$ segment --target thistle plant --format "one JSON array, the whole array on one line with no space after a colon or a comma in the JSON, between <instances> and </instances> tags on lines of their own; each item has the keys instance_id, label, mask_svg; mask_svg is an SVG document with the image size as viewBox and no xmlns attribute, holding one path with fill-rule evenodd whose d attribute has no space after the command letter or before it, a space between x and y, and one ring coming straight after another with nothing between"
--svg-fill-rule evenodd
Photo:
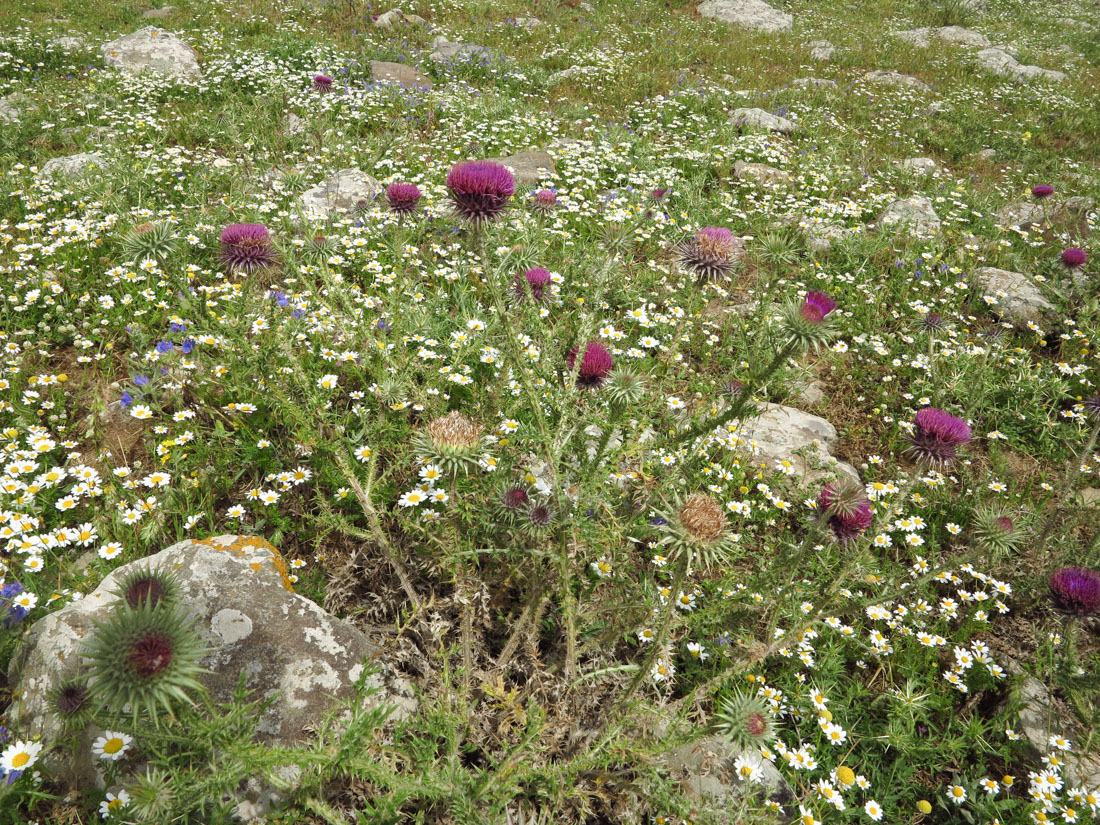
<instances>
[{"instance_id":1,"label":"thistle plant","mask_svg":"<svg viewBox=\"0 0 1100 825\"><path fill-rule=\"evenodd\" d=\"M979 548L992 554L1004 554L1018 550L1030 534L1026 524L1019 517L1013 518L1002 508L984 504L975 511L972 527L972 532L975 542Z\"/></svg>"},{"instance_id":2,"label":"thistle plant","mask_svg":"<svg viewBox=\"0 0 1100 825\"><path fill-rule=\"evenodd\" d=\"M692 239L682 245L679 251L679 260L682 267L696 275L697 282L726 278L731 274L744 255L744 243L727 228L708 226L697 231Z\"/></svg>"},{"instance_id":3,"label":"thistle plant","mask_svg":"<svg viewBox=\"0 0 1100 825\"><path fill-rule=\"evenodd\" d=\"M660 543L669 550L669 557L684 557L689 568L697 561L705 569L715 568L729 559L733 546L728 530L728 523L723 506L713 497L703 493L693 493L674 512L666 516L661 529L664 535Z\"/></svg>"},{"instance_id":4,"label":"thistle plant","mask_svg":"<svg viewBox=\"0 0 1100 825\"><path fill-rule=\"evenodd\" d=\"M91 691L85 679L69 679L54 687L49 693L48 702L49 708L65 729L74 731L84 728L96 711Z\"/></svg>"},{"instance_id":5,"label":"thistle plant","mask_svg":"<svg viewBox=\"0 0 1100 825\"><path fill-rule=\"evenodd\" d=\"M960 447L964 446L970 441L971 435L970 427L962 420L944 411L931 407L926 407L919 410L914 419L906 452L919 462L934 467L945 467L954 461Z\"/></svg>"},{"instance_id":6,"label":"thistle plant","mask_svg":"<svg viewBox=\"0 0 1100 825\"><path fill-rule=\"evenodd\" d=\"M412 184L397 182L387 187L385 194L389 210L403 218L416 212L419 208L422 195L418 187Z\"/></svg>"},{"instance_id":7,"label":"thistle plant","mask_svg":"<svg viewBox=\"0 0 1100 825\"><path fill-rule=\"evenodd\" d=\"M589 341L580 360L576 382L578 387L593 388L598 387L603 384L612 371L615 362L611 354L601 343L594 341ZM566 356L566 366L571 371L575 369L578 352L578 348L574 347Z\"/></svg>"},{"instance_id":8,"label":"thistle plant","mask_svg":"<svg viewBox=\"0 0 1100 825\"><path fill-rule=\"evenodd\" d=\"M138 568L124 574L118 582L117 593L131 608L137 608L145 604L155 608L162 601L173 605L178 601L180 590L179 582L173 574L151 567Z\"/></svg>"},{"instance_id":9,"label":"thistle plant","mask_svg":"<svg viewBox=\"0 0 1100 825\"><path fill-rule=\"evenodd\" d=\"M454 478L460 473L467 474L477 467L484 446L483 427L471 418L456 410L429 422L424 432L417 434L413 440L414 451L426 462L438 466L444 475Z\"/></svg>"},{"instance_id":10,"label":"thistle plant","mask_svg":"<svg viewBox=\"0 0 1100 825\"><path fill-rule=\"evenodd\" d=\"M523 299L527 297L529 291L531 298L536 302L541 302L546 291L552 279L551 273L546 269L539 267L534 267L515 277L513 291L518 299Z\"/></svg>"},{"instance_id":11,"label":"thistle plant","mask_svg":"<svg viewBox=\"0 0 1100 825\"><path fill-rule=\"evenodd\" d=\"M498 220L502 215L515 191L515 182L511 172L501 164L487 161L473 161L455 164L447 176L446 185L451 197L455 213L475 226L481 226Z\"/></svg>"},{"instance_id":12,"label":"thistle plant","mask_svg":"<svg viewBox=\"0 0 1100 825\"><path fill-rule=\"evenodd\" d=\"M1049 579L1049 588L1054 609L1065 615L1076 617L1090 617L1100 615L1100 572L1080 567L1064 567L1057 570Z\"/></svg>"},{"instance_id":13,"label":"thistle plant","mask_svg":"<svg viewBox=\"0 0 1100 825\"><path fill-rule=\"evenodd\" d=\"M804 351L812 349L816 351L837 335L837 303L831 298L821 291L809 291L800 305L797 301L789 302L782 310L782 324L791 345L796 349Z\"/></svg>"},{"instance_id":14,"label":"thistle plant","mask_svg":"<svg viewBox=\"0 0 1100 825\"><path fill-rule=\"evenodd\" d=\"M714 715L714 726L719 733L724 736L741 749L755 751L771 742L775 736L775 727L773 714L765 701L757 697L740 693L736 693L722 699Z\"/></svg>"},{"instance_id":15,"label":"thistle plant","mask_svg":"<svg viewBox=\"0 0 1100 825\"><path fill-rule=\"evenodd\" d=\"M818 504L822 517L836 540L843 544L850 544L863 535L870 526L873 519L872 505L865 495L862 486L846 478L842 482L825 484L819 495Z\"/></svg>"},{"instance_id":16,"label":"thistle plant","mask_svg":"<svg viewBox=\"0 0 1100 825\"><path fill-rule=\"evenodd\" d=\"M162 222L144 224L133 229L121 237L121 247L126 258L138 263L148 258L162 264L177 248L178 244L172 224Z\"/></svg>"}]
</instances>

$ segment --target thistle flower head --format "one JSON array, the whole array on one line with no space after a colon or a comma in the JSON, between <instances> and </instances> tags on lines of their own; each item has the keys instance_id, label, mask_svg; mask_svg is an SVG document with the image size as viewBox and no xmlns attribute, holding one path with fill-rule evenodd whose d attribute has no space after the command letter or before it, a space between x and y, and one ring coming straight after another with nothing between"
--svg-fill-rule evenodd
<instances>
[{"instance_id":1,"label":"thistle flower head","mask_svg":"<svg viewBox=\"0 0 1100 825\"><path fill-rule=\"evenodd\" d=\"M460 472L466 473L477 467L483 445L483 428L475 421L457 410L429 421L424 432L415 436L413 442L418 454L428 462L437 465L447 475L456 475Z\"/></svg>"},{"instance_id":2,"label":"thistle flower head","mask_svg":"<svg viewBox=\"0 0 1100 825\"><path fill-rule=\"evenodd\" d=\"M689 566L695 560L699 560L705 568L715 567L726 559L731 549L731 543L727 531L728 522L721 504L711 496L701 493L695 493L686 498L674 516L664 519L660 529L666 534L661 543L668 547L671 554L687 554Z\"/></svg>"},{"instance_id":3,"label":"thistle flower head","mask_svg":"<svg viewBox=\"0 0 1100 825\"><path fill-rule=\"evenodd\" d=\"M409 214L417 210L422 194L416 185L408 183L393 183L384 191L390 211L402 215Z\"/></svg>"},{"instance_id":4,"label":"thistle flower head","mask_svg":"<svg viewBox=\"0 0 1100 825\"><path fill-rule=\"evenodd\" d=\"M1079 567L1062 567L1054 573L1049 582L1050 590L1055 609L1067 615L1080 616L1095 616L1100 614L1100 574L1093 570Z\"/></svg>"},{"instance_id":5,"label":"thistle flower head","mask_svg":"<svg viewBox=\"0 0 1100 825\"><path fill-rule=\"evenodd\" d=\"M530 497L527 491L521 487L510 487L503 492L502 499L502 504L507 510L514 511L524 510L530 502Z\"/></svg>"},{"instance_id":6,"label":"thistle flower head","mask_svg":"<svg viewBox=\"0 0 1100 825\"><path fill-rule=\"evenodd\" d=\"M323 74L316 74L313 78L312 84L314 89L321 92L330 92L333 86L333 78Z\"/></svg>"},{"instance_id":7,"label":"thistle flower head","mask_svg":"<svg viewBox=\"0 0 1100 825\"><path fill-rule=\"evenodd\" d=\"M763 699L753 696L737 693L722 700L715 714L714 723L719 732L740 748L747 750L754 751L769 743L775 736L774 718L770 709Z\"/></svg>"},{"instance_id":8,"label":"thistle flower head","mask_svg":"<svg viewBox=\"0 0 1100 825\"><path fill-rule=\"evenodd\" d=\"M577 379L578 386L593 387L601 385L613 369L614 363L611 353L600 343L593 341L588 343L582 356ZM575 366L578 348L574 348L567 354L566 362L568 368L571 372Z\"/></svg>"},{"instance_id":9,"label":"thistle flower head","mask_svg":"<svg viewBox=\"0 0 1100 825\"><path fill-rule=\"evenodd\" d=\"M836 302L825 293L818 291L809 291L801 303L795 301L789 302L784 308L782 314L782 322L789 341L804 350L817 349L836 335L838 314Z\"/></svg>"},{"instance_id":10,"label":"thistle flower head","mask_svg":"<svg viewBox=\"0 0 1100 825\"><path fill-rule=\"evenodd\" d=\"M873 509L861 486L849 481L826 484L822 489L818 499L818 505L837 541L846 544L854 541L870 527L873 519Z\"/></svg>"},{"instance_id":11,"label":"thistle flower head","mask_svg":"<svg viewBox=\"0 0 1100 825\"><path fill-rule=\"evenodd\" d=\"M128 812L136 821L146 823L162 822L169 820L176 805L176 793L173 787L171 777L167 772L157 768L147 767L144 772L127 784L126 791L130 798Z\"/></svg>"},{"instance_id":12,"label":"thistle flower head","mask_svg":"<svg viewBox=\"0 0 1100 825\"><path fill-rule=\"evenodd\" d=\"M154 607L146 600L134 608L123 602L95 628L84 653L89 661L89 681L96 706L112 714L130 713L134 716L148 715L155 718L161 709L171 713L174 702L192 702L188 693L202 688L197 678L202 669L197 664L205 649L191 616L178 605L162 600Z\"/></svg>"},{"instance_id":13,"label":"thistle flower head","mask_svg":"<svg viewBox=\"0 0 1100 825\"><path fill-rule=\"evenodd\" d=\"M617 367L607 376L603 390L608 400L612 405L620 407L631 406L639 403L644 397L646 389L646 382L645 377L626 367Z\"/></svg>"},{"instance_id":14,"label":"thistle flower head","mask_svg":"<svg viewBox=\"0 0 1100 825\"><path fill-rule=\"evenodd\" d=\"M1053 186L1049 185L1037 185L1031 188L1031 192L1032 196L1041 200L1050 197L1055 191Z\"/></svg>"},{"instance_id":15,"label":"thistle flower head","mask_svg":"<svg viewBox=\"0 0 1100 825\"><path fill-rule=\"evenodd\" d=\"M1086 414L1095 419L1100 419L1100 393L1096 393L1086 399L1082 403L1082 405Z\"/></svg>"},{"instance_id":16,"label":"thistle flower head","mask_svg":"<svg viewBox=\"0 0 1100 825\"><path fill-rule=\"evenodd\" d=\"M515 183L511 172L500 164L488 161L472 161L457 163L448 174L446 182L457 214L475 225L488 223L498 219L506 208L508 201L515 192Z\"/></svg>"},{"instance_id":17,"label":"thistle flower head","mask_svg":"<svg viewBox=\"0 0 1100 825\"><path fill-rule=\"evenodd\" d=\"M922 316L921 321L922 326L927 330L932 331L943 329L946 325L945 320L941 314L936 312L927 312Z\"/></svg>"},{"instance_id":18,"label":"thistle flower head","mask_svg":"<svg viewBox=\"0 0 1100 825\"><path fill-rule=\"evenodd\" d=\"M727 228L708 226L697 231L694 237L680 248L679 256L681 265L686 269L692 272L701 280L716 280L729 275L744 255L744 243Z\"/></svg>"},{"instance_id":19,"label":"thistle flower head","mask_svg":"<svg viewBox=\"0 0 1100 825\"><path fill-rule=\"evenodd\" d=\"M119 579L117 593L131 608L136 608L147 602L152 608L162 601L175 602L178 598L180 590L178 581L172 573L154 568L138 568L128 572Z\"/></svg>"},{"instance_id":20,"label":"thistle flower head","mask_svg":"<svg viewBox=\"0 0 1100 825\"><path fill-rule=\"evenodd\" d=\"M1087 262L1087 254L1083 249L1073 247L1065 249L1062 253L1060 257L1063 264L1070 269L1081 267Z\"/></svg>"},{"instance_id":21,"label":"thistle flower head","mask_svg":"<svg viewBox=\"0 0 1100 825\"><path fill-rule=\"evenodd\" d=\"M1010 517L1001 507L981 506L975 513L972 528L972 533L975 541L980 548L991 553L1007 553L1017 550L1028 536L1029 532L1025 523L1021 519Z\"/></svg>"},{"instance_id":22,"label":"thistle flower head","mask_svg":"<svg viewBox=\"0 0 1100 825\"><path fill-rule=\"evenodd\" d=\"M524 285L524 281L530 288L532 297L536 301L541 301L545 291L552 279L551 272L538 266L527 270L522 275L517 275L514 286L517 297L525 297L527 293Z\"/></svg>"},{"instance_id":23,"label":"thistle flower head","mask_svg":"<svg viewBox=\"0 0 1100 825\"><path fill-rule=\"evenodd\" d=\"M968 443L971 436L970 428L964 421L941 410L926 406L918 412L914 419L908 452L918 460L933 465L946 465L952 462L957 454L958 448Z\"/></svg>"},{"instance_id":24,"label":"thistle flower head","mask_svg":"<svg viewBox=\"0 0 1100 825\"><path fill-rule=\"evenodd\" d=\"M557 197L554 191L547 189L537 190L532 196L531 201L531 207L536 211L547 213L553 210L557 205Z\"/></svg>"},{"instance_id":25,"label":"thistle flower head","mask_svg":"<svg viewBox=\"0 0 1100 825\"><path fill-rule=\"evenodd\" d=\"M162 263L177 247L177 241L173 236L173 226L168 223L147 223L136 227L122 237L121 242L123 252L127 259L139 262L149 258Z\"/></svg>"},{"instance_id":26,"label":"thistle flower head","mask_svg":"<svg viewBox=\"0 0 1100 825\"><path fill-rule=\"evenodd\" d=\"M71 730L81 728L90 718L94 710L91 692L86 682L81 679L71 679L63 682L51 690L48 699L48 705L56 717L61 721L62 725Z\"/></svg>"},{"instance_id":27,"label":"thistle flower head","mask_svg":"<svg viewBox=\"0 0 1100 825\"><path fill-rule=\"evenodd\" d=\"M220 257L223 264L230 270L247 274L268 267L274 262L275 254L267 228L259 224L231 224L224 229L220 236Z\"/></svg>"},{"instance_id":28,"label":"thistle flower head","mask_svg":"<svg viewBox=\"0 0 1100 825\"><path fill-rule=\"evenodd\" d=\"M554 515L552 511L546 504L540 503L535 503L527 511L528 526L535 531L543 530L551 526L554 520Z\"/></svg>"}]
</instances>

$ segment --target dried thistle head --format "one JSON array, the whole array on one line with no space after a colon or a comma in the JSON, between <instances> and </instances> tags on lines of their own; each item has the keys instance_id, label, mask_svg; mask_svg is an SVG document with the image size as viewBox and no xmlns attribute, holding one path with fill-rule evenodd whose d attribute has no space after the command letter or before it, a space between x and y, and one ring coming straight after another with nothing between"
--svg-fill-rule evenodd
<instances>
[{"instance_id":1,"label":"dried thistle head","mask_svg":"<svg viewBox=\"0 0 1100 825\"><path fill-rule=\"evenodd\" d=\"M690 495L680 510L679 515L681 524L692 539L702 543L712 542L719 538L724 533L727 526L727 520L720 504L712 497L705 494L698 493Z\"/></svg>"},{"instance_id":2,"label":"dried thistle head","mask_svg":"<svg viewBox=\"0 0 1100 825\"><path fill-rule=\"evenodd\" d=\"M414 446L425 461L438 465L444 474L453 476L461 472L467 473L477 467L483 445L483 428L475 421L459 411L453 411L429 422L424 431L414 438Z\"/></svg>"},{"instance_id":3,"label":"dried thistle head","mask_svg":"<svg viewBox=\"0 0 1100 825\"><path fill-rule=\"evenodd\" d=\"M731 540L727 532L728 523L721 504L711 496L701 493L696 493L689 496L679 507L675 515L666 519L661 528L665 535L661 543L669 548L670 555L686 554L689 566L698 559L705 568L713 567L727 560L732 548Z\"/></svg>"}]
</instances>

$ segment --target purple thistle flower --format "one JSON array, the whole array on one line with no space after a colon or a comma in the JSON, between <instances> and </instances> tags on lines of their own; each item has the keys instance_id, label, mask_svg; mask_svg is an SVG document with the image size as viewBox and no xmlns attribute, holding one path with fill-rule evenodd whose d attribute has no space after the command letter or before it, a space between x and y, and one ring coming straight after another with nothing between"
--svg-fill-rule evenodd
<instances>
[{"instance_id":1,"label":"purple thistle flower","mask_svg":"<svg viewBox=\"0 0 1100 825\"><path fill-rule=\"evenodd\" d=\"M333 79L327 75L321 74L316 74L313 79L313 88L320 92L327 92L331 91L333 84Z\"/></svg>"},{"instance_id":2,"label":"purple thistle flower","mask_svg":"<svg viewBox=\"0 0 1100 825\"><path fill-rule=\"evenodd\" d=\"M1037 199L1044 199L1051 196L1054 192L1054 187L1050 185L1036 185L1031 190L1031 194Z\"/></svg>"},{"instance_id":3,"label":"purple thistle flower","mask_svg":"<svg viewBox=\"0 0 1100 825\"><path fill-rule=\"evenodd\" d=\"M681 247L679 256L681 265L695 273L701 279L715 279L728 276L744 255L744 243L727 228L708 226L699 230L692 239Z\"/></svg>"},{"instance_id":4,"label":"purple thistle flower","mask_svg":"<svg viewBox=\"0 0 1100 825\"><path fill-rule=\"evenodd\" d=\"M822 488L818 501L820 511L829 513L827 522L837 540L845 544L853 542L869 528L873 519L873 511L871 503L863 496L861 490L854 488L855 492L844 490L830 482Z\"/></svg>"},{"instance_id":5,"label":"purple thistle flower","mask_svg":"<svg viewBox=\"0 0 1100 825\"><path fill-rule=\"evenodd\" d=\"M259 224L233 224L226 227L220 235L220 255L223 265L232 270L248 273L270 266L274 261L274 250L271 244L270 235L266 227Z\"/></svg>"},{"instance_id":6,"label":"purple thistle flower","mask_svg":"<svg viewBox=\"0 0 1100 825\"><path fill-rule=\"evenodd\" d=\"M1100 614L1100 575L1095 571L1078 567L1065 567L1056 571L1049 581L1049 585L1055 609L1068 615L1085 616Z\"/></svg>"},{"instance_id":7,"label":"purple thistle flower","mask_svg":"<svg viewBox=\"0 0 1100 825\"><path fill-rule=\"evenodd\" d=\"M550 212L556 207L557 203L556 193L548 189L543 189L534 193L532 197L532 208L540 212Z\"/></svg>"},{"instance_id":8,"label":"purple thistle flower","mask_svg":"<svg viewBox=\"0 0 1100 825\"><path fill-rule=\"evenodd\" d=\"M823 292L817 291L808 292L800 309L800 314L805 321L815 324L822 323L827 315L837 309L837 303Z\"/></svg>"},{"instance_id":9,"label":"purple thistle flower","mask_svg":"<svg viewBox=\"0 0 1100 825\"><path fill-rule=\"evenodd\" d=\"M1087 261L1087 254L1083 249L1072 247L1064 250L1061 254L1061 259L1064 265L1070 268L1075 268L1083 266Z\"/></svg>"},{"instance_id":10,"label":"purple thistle flower","mask_svg":"<svg viewBox=\"0 0 1100 825\"><path fill-rule=\"evenodd\" d=\"M505 491L502 498L502 502L505 508L509 510L520 510L525 508L529 503L529 497L527 493L523 488L517 487L511 487Z\"/></svg>"},{"instance_id":11,"label":"purple thistle flower","mask_svg":"<svg viewBox=\"0 0 1100 825\"><path fill-rule=\"evenodd\" d=\"M471 161L457 163L448 174L446 181L457 214L474 224L493 222L501 216L515 190L513 174L500 164L488 161Z\"/></svg>"},{"instance_id":12,"label":"purple thistle flower","mask_svg":"<svg viewBox=\"0 0 1100 825\"><path fill-rule=\"evenodd\" d=\"M667 189L663 188L658 188L650 191L650 198L655 201L659 201L663 199L667 193Z\"/></svg>"},{"instance_id":13,"label":"purple thistle flower","mask_svg":"<svg viewBox=\"0 0 1100 825\"><path fill-rule=\"evenodd\" d=\"M393 183L385 190L386 198L390 210L400 215L405 215L414 212L418 207L422 194L417 186L407 183Z\"/></svg>"},{"instance_id":14,"label":"purple thistle flower","mask_svg":"<svg viewBox=\"0 0 1100 825\"><path fill-rule=\"evenodd\" d=\"M927 407L920 410L915 417L908 451L918 459L933 464L947 465L956 457L958 448L969 442L971 435L970 427L960 419L936 408Z\"/></svg>"},{"instance_id":15,"label":"purple thistle flower","mask_svg":"<svg viewBox=\"0 0 1100 825\"><path fill-rule=\"evenodd\" d=\"M517 275L514 286L517 297L522 298L527 294L523 284L524 280L530 287L532 296L535 301L541 301L545 290L551 281L551 273L544 268L536 267L527 270L522 276Z\"/></svg>"},{"instance_id":16,"label":"purple thistle flower","mask_svg":"<svg viewBox=\"0 0 1100 825\"><path fill-rule=\"evenodd\" d=\"M613 367L613 359L611 353L600 343L593 341L587 344L579 369L577 380L578 386L591 387L599 386L611 371ZM568 354L566 360L570 372L574 369L578 348L573 348Z\"/></svg>"}]
</instances>

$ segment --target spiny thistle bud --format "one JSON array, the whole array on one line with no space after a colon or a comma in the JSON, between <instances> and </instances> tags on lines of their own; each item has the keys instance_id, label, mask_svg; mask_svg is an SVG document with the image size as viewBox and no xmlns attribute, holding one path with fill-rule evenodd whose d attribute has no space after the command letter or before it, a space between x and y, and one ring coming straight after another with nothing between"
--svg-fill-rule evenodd
<instances>
[{"instance_id":1,"label":"spiny thistle bud","mask_svg":"<svg viewBox=\"0 0 1100 825\"><path fill-rule=\"evenodd\" d=\"M557 200L556 193L551 190L543 189L533 193L531 200L531 208L537 212L548 213L554 210L557 205Z\"/></svg>"},{"instance_id":2,"label":"spiny thistle bud","mask_svg":"<svg viewBox=\"0 0 1100 825\"><path fill-rule=\"evenodd\" d=\"M1082 249L1074 247L1065 249L1060 256L1062 263L1068 268L1073 269L1083 267L1087 261L1087 253Z\"/></svg>"},{"instance_id":3,"label":"spiny thistle bud","mask_svg":"<svg viewBox=\"0 0 1100 825\"><path fill-rule=\"evenodd\" d=\"M603 391L611 404L618 407L623 407L635 405L641 402L645 395L646 387L646 380L644 376L638 374L626 367L617 367L607 376Z\"/></svg>"},{"instance_id":4,"label":"spiny thistle bud","mask_svg":"<svg viewBox=\"0 0 1100 825\"><path fill-rule=\"evenodd\" d=\"M920 410L915 416L909 446L906 451L918 460L933 465L948 465L955 459L959 447L963 446L969 442L971 435L969 426L960 419L936 408L927 407Z\"/></svg>"},{"instance_id":5,"label":"spiny thistle bud","mask_svg":"<svg viewBox=\"0 0 1100 825\"><path fill-rule=\"evenodd\" d=\"M147 602L151 608L163 601L171 603L178 599L180 589L177 578L170 572L152 568L133 570L122 576L118 584L117 594L132 608L136 608Z\"/></svg>"},{"instance_id":6,"label":"spiny thistle bud","mask_svg":"<svg viewBox=\"0 0 1100 825\"><path fill-rule=\"evenodd\" d=\"M828 295L819 291L809 291L801 303L794 301L788 303L784 308L782 315L782 321L790 342L803 350L816 349L834 337L837 331L836 322L838 316L835 312L837 305Z\"/></svg>"},{"instance_id":7,"label":"spiny thistle bud","mask_svg":"<svg viewBox=\"0 0 1100 825\"><path fill-rule=\"evenodd\" d=\"M922 317L921 322L923 327L929 331L934 331L942 329L946 326L945 320L940 313L932 312L927 312Z\"/></svg>"},{"instance_id":8,"label":"spiny thistle bud","mask_svg":"<svg viewBox=\"0 0 1100 825\"><path fill-rule=\"evenodd\" d=\"M92 700L92 694L85 680L79 679L65 681L50 691L48 702L49 707L65 728L72 730L83 728L95 710Z\"/></svg>"},{"instance_id":9,"label":"spiny thistle bud","mask_svg":"<svg viewBox=\"0 0 1100 825\"><path fill-rule=\"evenodd\" d=\"M145 714L155 718L161 709L171 712L175 701L192 702L187 692L202 689L197 677L202 671L197 662L206 651L191 616L181 607L163 600L154 607L143 601L136 609L122 603L95 628L84 654L90 660L89 681L96 705L111 714L131 713L135 718Z\"/></svg>"},{"instance_id":10,"label":"spiny thistle bud","mask_svg":"<svg viewBox=\"0 0 1100 825\"><path fill-rule=\"evenodd\" d=\"M428 463L436 464L444 474L453 476L461 472L466 473L477 467L483 445L483 429L477 422L456 410L429 421L425 432L414 437L414 446L420 456Z\"/></svg>"},{"instance_id":11,"label":"spiny thistle bud","mask_svg":"<svg viewBox=\"0 0 1100 825\"><path fill-rule=\"evenodd\" d=\"M600 343L593 341L588 343L581 361L577 378L577 385L583 387L595 387L601 385L613 369L614 363L611 353ZM578 348L574 348L567 354L566 362L568 368L571 372L575 366Z\"/></svg>"},{"instance_id":12,"label":"spiny thistle bud","mask_svg":"<svg viewBox=\"0 0 1100 825\"><path fill-rule=\"evenodd\" d=\"M727 531L728 523L721 504L711 496L699 492L689 496L679 508L674 517L666 519L660 528L665 535L661 542L669 548L671 555L687 554L689 566L697 559L701 561L703 567L710 568L724 561L728 556L732 546Z\"/></svg>"},{"instance_id":13,"label":"spiny thistle bud","mask_svg":"<svg viewBox=\"0 0 1100 825\"><path fill-rule=\"evenodd\" d=\"M1037 199L1041 200L1050 197L1055 191L1053 186L1049 185L1039 185L1032 187L1031 194Z\"/></svg>"},{"instance_id":14,"label":"spiny thistle bud","mask_svg":"<svg viewBox=\"0 0 1100 825\"><path fill-rule=\"evenodd\" d=\"M548 528L554 523L554 515L551 509L545 504L537 503L531 506L527 512L528 526L533 530L537 532Z\"/></svg>"},{"instance_id":15,"label":"spiny thistle bud","mask_svg":"<svg viewBox=\"0 0 1100 825\"><path fill-rule=\"evenodd\" d=\"M138 823L156 823L170 821L176 805L176 794L169 774L161 769L148 767L125 788L130 798L128 812Z\"/></svg>"},{"instance_id":16,"label":"spiny thistle bud","mask_svg":"<svg viewBox=\"0 0 1100 825\"><path fill-rule=\"evenodd\" d=\"M446 184L458 215L476 225L492 222L501 216L515 191L515 183L511 172L501 164L488 161L471 161L456 164L447 175Z\"/></svg>"},{"instance_id":17,"label":"spiny thistle bud","mask_svg":"<svg viewBox=\"0 0 1100 825\"><path fill-rule=\"evenodd\" d=\"M386 189L385 194L390 211L402 215L410 214L418 209L422 194L417 186L407 183L393 183Z\"/></svg>"},{"instance_id":18,"label":"spiny thistle bud","mask_svg":"<svg viewBox=\"0 0 1100 825\"><path fill-rule=\"evenodd\" d=\"M129 259L139 263L148 258L162 263L177 248L177 241L173 237L173 226L167 223L150 224L146 223L133 229L122 238L121 243L124 255Z\"/></svg>"},{"instance_id":19,"label":"spiny thistle bud","mask_svg":"<svg viewBox=\"0 0 1100 825\"><path fill-rule=\"evenodd\" d=\"M995 507L983 506L976 511L972 529L974 539L980 548L988 552L1005 553L1017 550L1030 533L1027 527L1018 520L1009 516L1002 510Z\"/></svg>"},{"instance_id":20,"label":"spiny thistle bud","mask_svg":"<svg viewBox=\"0 0 1100 825\"><path fill-rule=\"evenodd\" d=\"M524 489L520 487L512 487L505 490L502 496L502 504L507 510L514 511L523 510L528 506L530 499L528 492Z\"/></svg>"},{"instance_id":21,"label":"spiny thistle bud","mask_svg":"<svg viewBox=\"0 0 1100 825\"><path fill-rule=\"evenodd\" d=\"M1082 405L1086 414L1095 419L1100 418L1100 393L1096 393L1083 401Z\"/></svg>"},{"instance_id":22,"label":"spiny thistle bud","mask_svg":"<svg viewBox=\"0 0 1100 825\"><path fill-rule=\"evenodd\" d=\"M1055 609L1067 615L1084 617L1100 615L1100 574L1093 570L1079 567L1063 567L1054 573L1049 582L1051 594Z\"/></svg>"},{"instance_id":23,"label":"spiny thistle bud","mask_svg":"<svg viewBox=\"0 0 1100 825\"><path fill-rule=\"evenodd\" d=\"M259 224L231 224L224 229L220 236L220 257L222 262L229 270L248 274L271 265L275 259L275 253L267 228Z\"/></svg>"},{"instance_id":24,"label":"spiny thistle bud","mask_svg":"<svg viewBox=\"0 0 1100 825\"><path fill-rule=\"evenodd\" d=\"M535 301L541 301L545 291L549 286L553 275L547 270L540 267L535 267L527 270L521 275L515 277L514 290L517 297L522 298L526 297L527 293L524 283L530 287L531 295Z\"/></svg>"},{"instance_id":25,"label":"spiny thistle bud","mask_svg":"<svg viewBox=\"0 0 1100 825\"><path fill-rule=\"evenodd\" d=\"M696 232L695 237L681 247L679 255L681 265L696 275L699 280L715 280L729 275L744 256L744 243L727 228L719 227L705 227Z\"/></svg>"},{"instance_id":26,"label":"spiny thistle bud","mask_svg":"<svg viewBox=\"0 0 1100 825\"><path fill-rule=\"evenodd\" d=\"M324 93L331 91L333 86L333 78L323 74L318 74L313 77L312 85L315 90Z\"/></svg>"},{"instance_id":27,"label":"spiny thistle bud","mask_svg":"<svg viewBox=\"0 0 1100 825\"><path fill-rule=\"evenodd\" d=\"M738 693L722 700L715 715L715 726L721 734L743 749L754 751L769 743L775 737L774 720L771 710L763 699Z\"/></svg>"},{"instance_id":28,"label":"spiny thistle bud","mask_svg":"<svg viewBox=\"0 0 1100 825\"><path fill-rule=\"evenodd\" d=\"M836 539L840 542L846 544L853 542L869 528L873 519L873 509L861 486L850 481L846 480L838 483L828 483L822 489L818 499L818 505Z\"/></svg>"}]
</instances>

